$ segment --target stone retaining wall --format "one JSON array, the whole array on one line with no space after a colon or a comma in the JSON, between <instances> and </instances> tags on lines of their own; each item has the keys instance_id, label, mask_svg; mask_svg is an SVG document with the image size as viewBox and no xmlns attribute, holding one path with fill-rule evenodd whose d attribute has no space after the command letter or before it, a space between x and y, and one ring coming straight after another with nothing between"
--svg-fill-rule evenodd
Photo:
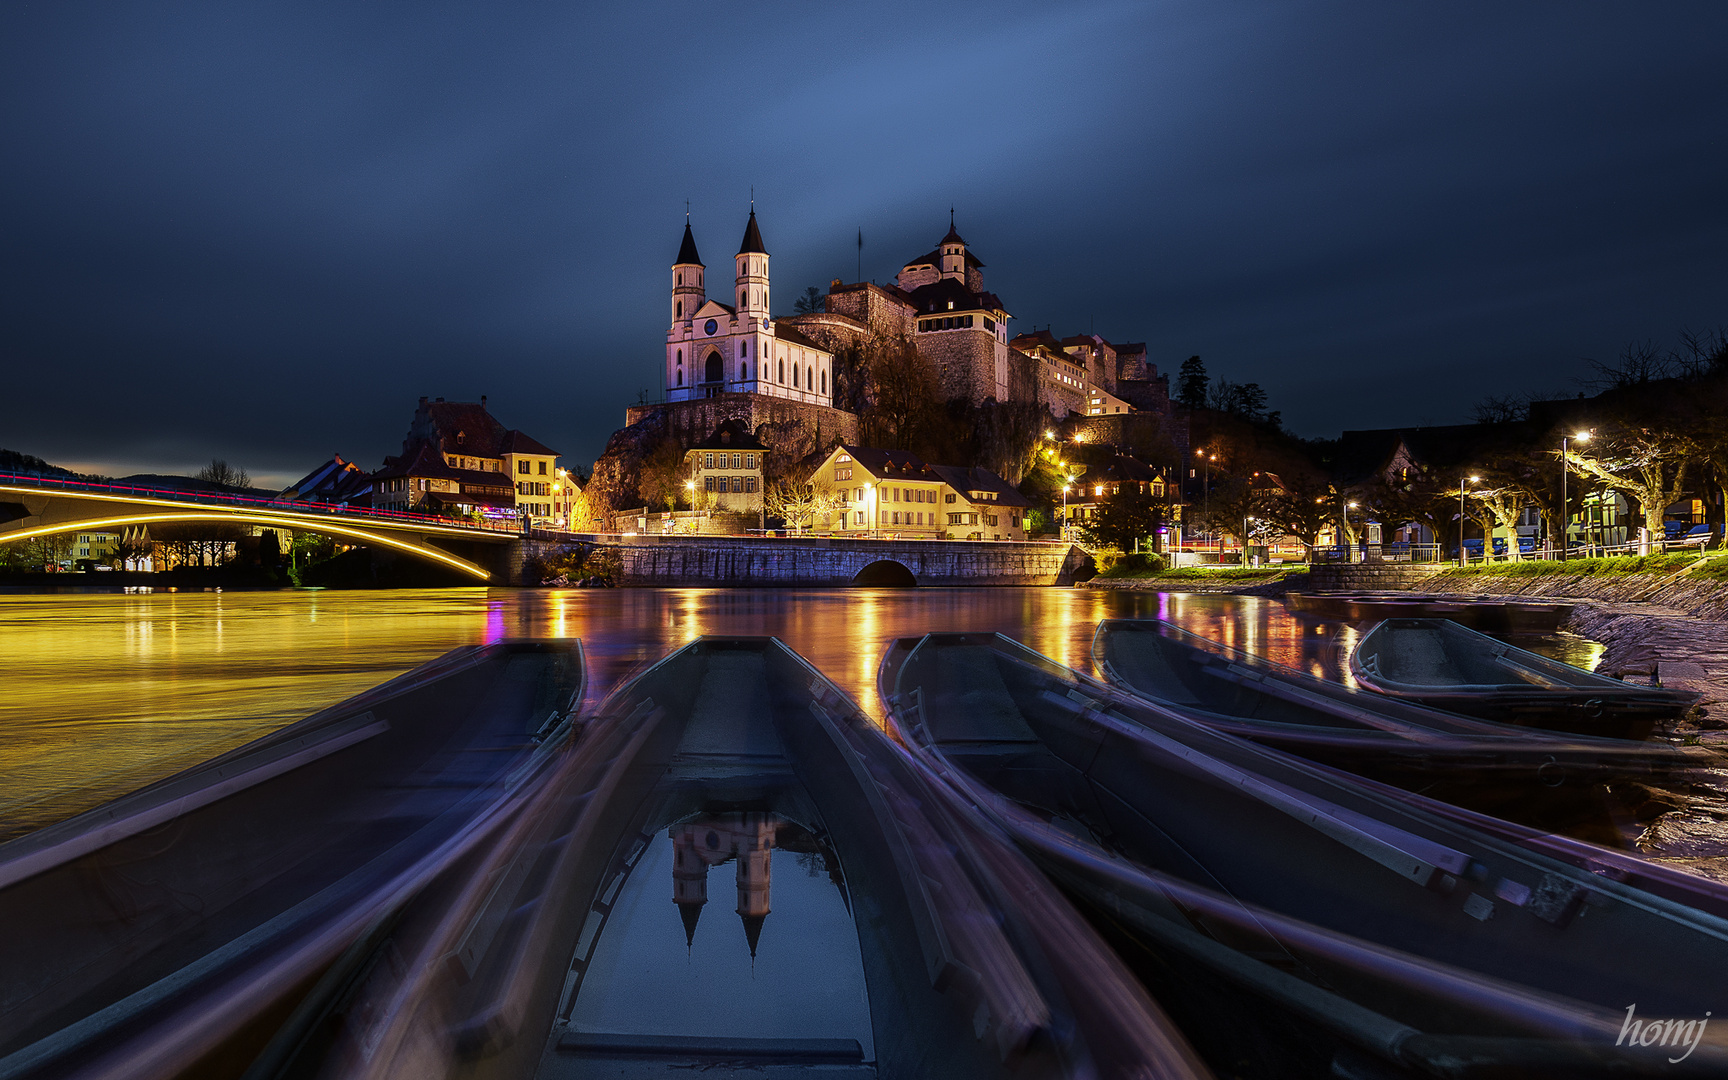
<instances>
[{"instance_id":1,"label":"stone retaining wall","mask_svg":"<svg viewBox=\"0 0 1728 1080\"><path fill-rule=\"evenodd\" d=\"M721 586L754 587L850 585L864 568L882 561L904 566L921 586L966 585L1040 586L1070 584L1090 567L1090 558L1080 548L1064 544L1033 542L897 541L815 538L753 538L609 537L596 540L619 551L623 563L623 584L650 586Z\"/></svg>"},{"instance_id":2,"label":"stone retaining wall","mask_svg":"<svg viewBox=\"0 0 1728 1080\"><path fill-rule=\"evenodd\" d=\"M1445 565L1386 562L1363 562L1359 563L1317 563L1310 568L1308 587L1311 591L1384 591L1426 587L1434 575L1444 570Z\"/></svg>"}]
</instances>

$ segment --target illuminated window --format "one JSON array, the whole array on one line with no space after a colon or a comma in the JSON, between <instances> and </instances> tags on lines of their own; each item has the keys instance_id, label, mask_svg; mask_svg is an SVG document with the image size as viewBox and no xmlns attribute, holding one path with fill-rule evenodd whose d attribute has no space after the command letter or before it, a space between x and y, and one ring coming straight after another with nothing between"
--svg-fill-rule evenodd
<instances>
[{"instance_id":1,"label":"illuminated window","mask_svg":"<svg viewBox=\"0 0 1728 1080\"><path fill-rule=\"evenodd\" d=\"M518 468L518 473L522 475L528 475L530 472L530 463L524 459L517 462Z\"/></svg>"}]
</instances>

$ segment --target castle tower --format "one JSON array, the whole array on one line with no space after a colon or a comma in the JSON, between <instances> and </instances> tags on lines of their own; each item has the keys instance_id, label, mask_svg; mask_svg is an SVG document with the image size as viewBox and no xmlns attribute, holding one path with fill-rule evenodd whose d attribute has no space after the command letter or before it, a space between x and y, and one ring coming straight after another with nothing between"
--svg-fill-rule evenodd
<instances>
[{"instance_id":1,"label":"castle tower","mask_svg":"<svg viewBox=\"0 0 1728 1080\"><path fill-rule=\"evenodd\" d=\"M752 320L759 323L768 320L769 304L769 257L763 245L755 215L752 208L736 262L735 297L738 314L744 329L749 328Z\"/></svg>"},{"instance_id":2,"label":"castle tower","mask_svg":"<svg viewBox=\"0 0 1728 1080\"><path fill-rule=\"evenodd\" d=\"M703 907L707 901L706 887L707 863L697 849L693 827L686 827L671 830L674 850L673 883L673 899L678 908L687 939L687 947L693 946L693 937Z\"/></svg>"},{"instance_id":3,"label":"castle tower","mask_svg":"<svg viewBox=\"0 0 1728 1080\"><path fill-rule=\"evenodd\" d=\"M700 259L693 237L688 217L677 259L672 268L674 278L672 294L672 321L674 326L692 319L705 300L704 272L705 268Z\"/></svg>"},{"instance_id":4,"label":"castle tower","mask_svg":"<svg viewBox=\"0 0 1728 1080\"><path fill-rule=\"evenodd\" d=\"M966 269L966 243L957 232L951 212L951 228L939 243L940 261L940 278L945 279L953 279L965 283L967 278Z\"/></svg>"},{"instance_id":5,"label":"castle tower","mask_svg":"<svg viewBox=\"0 0 1728 1080\"><path fill-rule=\"evenodd\" d=\"M736 859L737 913L742 920L751 955L755 957L763 924L770 911L771 855L775 839L775 826L764 814L746 813L737 834Z\"/></svg>"}]
</instances>

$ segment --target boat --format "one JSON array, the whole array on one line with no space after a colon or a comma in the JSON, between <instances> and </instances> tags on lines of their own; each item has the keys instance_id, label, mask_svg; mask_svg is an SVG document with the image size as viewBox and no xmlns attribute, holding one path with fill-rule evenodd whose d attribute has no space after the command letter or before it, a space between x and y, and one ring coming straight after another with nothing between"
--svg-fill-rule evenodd
<instances>
[{"instance_id":1,"label":"boat","mask_svg":"<svg viewBox=\"0 0 1728 1080\"><path fill-rule=\"evenodd\" d=\"M1312 593L1292 592L1284 595L1285 608L1294 614L1329 620L1360 623L1400 617L1446 618L1482 632L1511 636L1553 635L1570 615L1572 604L1454 596L1440 596L1404 593Z\"/></svg>"},{"instance_id":2,"label":"boat","mask_svg":"<svg viewBox=\"0 0 1728 1080\"><path fill-rule=\"evenodd\" d=\"M1526 651L1443 619L1387 619L1370 628L1358 642L1349 659L1350 672L1360 685L1389 697L1509 723L1606 737L1647 739L1658 722L1679 719L1700 699L1696 692L1633 685Z\"/></svg>"},{"instance_id":3,"label":"boat","mask_svg":"<svg viewBox=\"0 0 1728 1080\"><path fill-rule=\"evenodd\" d=\"M1222 1071L1243 1075L1594 1076L1728 1070L1728 1040L1704 1022L1718 1005L1728 950L1728 918L1588 870L1442 812L1439 804L1210 729L1171 710L1131 697L999 635L944 634L894 642L884 659L878 681L899 738L968 806L1007 832L1093 914L1205 1058ZM1635 1015L1685 1021L1694 1052L1624 1045Z\"/></svg>"},{"instance_id":4,"label":"boat","mask_svg":"<svg viewBox=\"0 0 1728 1080\"><path fill-rule=\"evenodd\" d=\"M572 731L570 716L586 690L580 643L508 641L456 649L416 669L202 764L0 847L0 1077L237 1075L310 984L373 926L509 832L517 810Z\"/></svg>"},{"instance_id":5,"label":"boat","mask_svg":"<svg viewBox=\"0 0 1728 1080\"><path fill-rule=\"evenodd\" d=\"M1460 804L1550 828L1578 826L1582 815L1602 816L1603 782L1618 780L1665 781L1696 765L1686 750L1661 742L1639 742L1556 733L1455 714L1344 686L1213 641L1162 620L1101 620L1093 640L1092 660L1107 682L1217 730Z\"/></svg>"},{"instance_id":6,"label":"boat","mask_svg":"<svg viewBox=\"0 0 1728 1080\"><path fill-rule=\"evenodd\" d=\"M1207 1070L1125 966L1013 843L952 810L948 798L835 686L777 639L706 637L678 650L617 689L583 728L541 804L533 837L497 851L459 890L416 905L375 953L345 964L352 977L331 980L256 1062L252 1076L429 1077L767 1076L886 1077L1208 1076Z\"/></svg>"}]
</instances>

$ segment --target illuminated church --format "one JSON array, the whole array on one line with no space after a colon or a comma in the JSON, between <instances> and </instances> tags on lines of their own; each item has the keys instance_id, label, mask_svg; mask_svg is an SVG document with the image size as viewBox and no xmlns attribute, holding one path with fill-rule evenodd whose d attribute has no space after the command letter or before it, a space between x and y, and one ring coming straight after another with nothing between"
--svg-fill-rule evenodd
<instances>
[{"instance_id":1,"label":"illuminated church","mask_svg":"<svg viewBox=\"0 0 1728 1080\"><path fill-rule=\"evenodd\" d=\"M735 263L734 286L730 305L707 297L704 270L688 219L677 259L672 268L671 322L667 337L665 365L666 401L691 401L727 393L745 392L828 406L833 401L833 354L794 328L774 320L770 314L771 291L768 255L752 208Z\"/></svg>"}]
</instances>

